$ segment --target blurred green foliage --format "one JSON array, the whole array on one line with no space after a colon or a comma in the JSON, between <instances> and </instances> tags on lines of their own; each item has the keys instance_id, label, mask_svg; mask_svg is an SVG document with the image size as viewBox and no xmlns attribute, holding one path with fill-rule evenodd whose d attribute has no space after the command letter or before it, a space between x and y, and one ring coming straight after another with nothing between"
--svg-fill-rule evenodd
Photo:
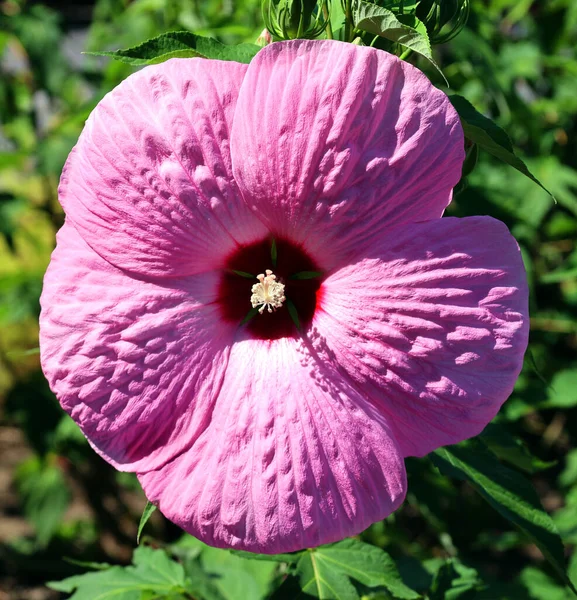
<instances>
[{"instance_id":1,"label":"blurred green foliage","mask_svg":"<svg viewBox=\"0 0 577 600\"><path fill-rule=\"evenodd\" d=\"M156 510L145 530L145 539L157 548L140 547L134 555L134 566L108 570L105 563L126 564L131 560L140 513L146 503L133 476L117 473L94 454L73 422L61 412L39 369L37 320L42 279L63 214L56 197L60 171L88 115L100 98L133 70L129 65L79 53L131 47L165 31L186 30L228 43L255 42L263 27L259 0L99 0L94 4L61 5L5 0L0 3L0 453L0 561L0 589L14 598L28 598L29 587L71 576L53 587L66 593L76 589L76 600L93 598L93 581L110 581L111 572L132 585L122 599L154 597L224 599L295 598L309 569L306 559L299 570L292 559L259 561L204 546L165 522ZM434 58L448 80L448 93L458 93L509 133L517 151L532 172L555 197L556 203L541 187L481 149L477 163L459 187L449 215L489 214L506 222L520 244L531 284L532 332L525 366L514 392L492 426L479 438L495 459L530 478L562 537L569 560L568 576L577 584L577 475L577 3L572 0L472 0L468 24L450 43L435 47ZM408 459L409 493L404 507L384 522L373 525L361 538L379 552L378 562L393 558L391 589L383 581L335 575L343 597L382 598L411 597L405 586L431 599L452 598L561 600L572 596L533 543L476 493L471 473L447 475L437 459ZM440 87L446 85L429 61L415 54L411 59ZM377 44L395 51L395 41L381 38ZM314 585L309 594L325 597ZM94 569L88 579L78 574Z\"/></svg>"}]
</instances>

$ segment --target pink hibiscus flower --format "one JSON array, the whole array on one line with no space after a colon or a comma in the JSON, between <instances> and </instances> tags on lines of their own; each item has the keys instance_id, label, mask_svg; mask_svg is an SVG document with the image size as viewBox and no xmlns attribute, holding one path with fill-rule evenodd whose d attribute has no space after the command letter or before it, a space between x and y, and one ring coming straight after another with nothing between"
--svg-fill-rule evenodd
<instances>
[{"instance_id":1,"label":"pink hibiscus flower","mask_svg":"<svg viewBox=\"0 0 577 600\"><path fill-rule=\"evenodd\" d=\"M407 490L403 457L420 455L479 433L511 392L522 363L528 331L526 280L518 246L503 224L489 217L440 218L460 177L464 134L449 100L415 68L382 51L331 41L296 41L269 45L248 65L200 59L176 59L138 71L107 95L92 113L64 169L59 192L67 218L47 273L42 297L41 344L43 368L54 392L98 453L118 469L136 472L147 495L170 520L209 544L267 553L293 551L354 535L398 508Z\"/></svg>"}]
</instances>

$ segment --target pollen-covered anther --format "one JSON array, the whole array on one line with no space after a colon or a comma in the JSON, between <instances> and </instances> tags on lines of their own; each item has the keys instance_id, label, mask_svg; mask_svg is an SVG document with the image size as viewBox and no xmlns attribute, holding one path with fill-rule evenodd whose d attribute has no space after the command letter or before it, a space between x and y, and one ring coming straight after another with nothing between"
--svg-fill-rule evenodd
<instances>
[{"instance_id":1,"label":"pollen-covered anther","mask_svg":"<svg viewBox=\"0 0 577 600\"><path fill-rule=\"evenodd\" d=\"M260 307L258 311L261 315L266 310L271 313L278 308L280 308L285 300L284 291L285 285L276 281L276 277L272 271L267 269L264 274L256 275L259 283L252 285L252 290L251 303L253 308Z\"/></svg>"}]
</instances>

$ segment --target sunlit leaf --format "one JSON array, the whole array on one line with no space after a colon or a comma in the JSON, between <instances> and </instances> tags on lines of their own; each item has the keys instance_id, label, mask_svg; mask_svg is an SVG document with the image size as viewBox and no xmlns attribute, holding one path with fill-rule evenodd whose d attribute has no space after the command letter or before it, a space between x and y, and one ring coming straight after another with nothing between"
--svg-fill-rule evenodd
<instances>
[{"instance_id":1,"label":"sunlit leaf","mask_svg":"<svg viewBox=\"0 0 577 600\"><path fill-rule=\"evenodd\" d=\"M515 153L510 139L506 132L491 120L480 113L463 97L455 94L448 97L460 116L465 137L483 149L516 169L531 179L546 191L551 194L543 185L529 170L526 165Z\"/></svg>"},{"instance_id":2,"label":"sunlit leaf","mask_svg":"<svg viewBox=\"0 0 577 600\"><path fill-rule=\"evenodd\" d=\"M433 57L426 26L413 15L397 16L390 10L369 2L361 1L358 5L355 14L355 22L357 28L377 36L380 36L397 43L425 57L441 72Z\"/></svg>"},{"instance_id":3,"label":"sunlit leaf","mask_svg":"<svg viewBox=\"0 0 577 600\"><path fill-rule=\"evenodd\" d=\"M303 553L296 566L296 570L303 592L322 600L355 600L359 597L350 579L357 581L368 587L385 587L395 598L406 599L415 599L421 596L404 584L392 558L380 548L354 539L346 539L337 543L316 548Z\"/></svg>"},{"instance_id":4,"label":"sunlit leaf","mask_svg":"<svg viewBox=\"0 0 577 600\"><path fill-rule=\"evenodd\" d=\"M130 48L113 51L88 52L88 54L111 57L115 59L135 66L160 63L172 58L189 58L196 57L249 63L260 49L256 44L242 44L231 46L223 44L214 38L199 36L187 31L165 33Z\"/></svg>"},{"instance_id":5,"label":"sunlit leaf","mask_svg":"<svg viewBox=\"0 0 577 600\"><path fill-rule=\"evenodd\" d=\"M140 545L134 552L133 565L126 567L115 566L107 569L75 576L56 582L48 582L48 587L58 591L70 593L74 592L69 600L141 600L144 593L156 594L157 597L167 597L178 594L185 594L189 589L183 566L170 558L164 550L157 550Z\"/></svg>"},{"instance_id":6,"label":"sunlit leaf","mask_svg":"<svg viewBox=\"0 0 577 600\"><path fill-rule=\"evenodd\" d=\"M212 576L216 586L222 596L227 600L237 600L243 598L258 600L266 598L277 564L273 561L252 561L235 555L225 550L206 547L202 552L200 560L205 572Z\"/></svg>"}]
</instances>

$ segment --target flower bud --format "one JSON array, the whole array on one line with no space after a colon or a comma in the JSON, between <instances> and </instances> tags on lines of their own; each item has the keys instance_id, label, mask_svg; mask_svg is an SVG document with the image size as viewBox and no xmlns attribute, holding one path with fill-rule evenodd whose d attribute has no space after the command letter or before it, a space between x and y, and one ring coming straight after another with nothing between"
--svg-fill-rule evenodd
<instances>
[{"instance_id":1,"label":"flower bud","mask_svg":"<svg viewBox=\"0 0 577 600\"><path fill-rule=\"evenodd\" d=\"M470 10L470 0L421 0L416 11L416 16L426 25L431 44L439 44L447 42L456 36L463 28L467 22Z\"/></svg>"},{"instance_id":2,"label":"flower bud","mask_svg":"<svg viewBox=\"0 0 577 600\"><path fill-rule=\"evenodd\" d=\"M271 43L273 42L272 37L269 31L265 28L260 34L255 43L262 48L266 46Z\"/></svg>"},{"instance_id":3,"label":"flower bud","mask_svg":"<svg viewBox=\"0 0 577 600\"><path fill-rule=\"evenodd\" d=\"M311 39L319 37L327 26L328 18L324 16L329 14L328 7L330 0L323 0L319 3L315 0L263 0L262 5L263 18L267 29L274 37L283 40L302 38Z\"/></svg>"}]
</instances>

